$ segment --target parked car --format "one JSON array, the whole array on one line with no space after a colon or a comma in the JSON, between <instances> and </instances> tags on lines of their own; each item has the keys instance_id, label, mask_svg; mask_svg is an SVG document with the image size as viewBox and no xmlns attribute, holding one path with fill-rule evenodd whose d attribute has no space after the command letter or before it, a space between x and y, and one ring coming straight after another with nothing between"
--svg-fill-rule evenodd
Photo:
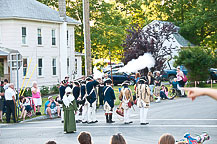
<instances>
[{"instance_id":1,"label":"parked car","mask_svg":"<svg viewBox=\"0 0 217 144\"><path fill-rule=\"evenodd\" d=\"M163 70L163 73L162 71L161 75L163 79L164 80L168 80L171 84L174 78L175 78L177 73L175 72L178 70L174 69L165 69L167 70ZM212 68L208 71L210 71L210 78L208 79L217 80L217 68ZM184 67L182 67L182 70L185 75L189 74L188 73L187 69Z\"/></svg>"},{"instance_id":2,"label":"parked car","mask_svg":"<svg viewBox=\"0 0 217 144\"><path fill-rule=\"evenodd\" d=\"M217 80L217 68L212 68L208 71L210 71L210 79L215 80Z\"/></svg>"},{"instance_id":3,"label":"parked car","mask_svg":"<svg viewBox=\"0 0 217 144\"><path fill-rule=\"evenodd\" d=\"M114 72L116 73L112 73L113 83L115 85L121 84L125 81L127 80L130 81L130 85L134 85L135 83L135 76L133 76L123 72ZM111 76L109 73L109 78L111 78Z\"/></svg>"},{"instance_id":4,"label":"parked car","mask_svg":"<svg viewBox=\"0 0 217 144\"><path fill-rule=\"evenodd\" d=\"M177 72L176 71L178 70L174 69L166 69L162 71L161 75L163 80L168 80L171 84L173 80L173 79L177 77L176 76ZM183 68L181 69L186 76L188 72L186 68L185 67L181 67Z\"/></svg>"}]
</instances>

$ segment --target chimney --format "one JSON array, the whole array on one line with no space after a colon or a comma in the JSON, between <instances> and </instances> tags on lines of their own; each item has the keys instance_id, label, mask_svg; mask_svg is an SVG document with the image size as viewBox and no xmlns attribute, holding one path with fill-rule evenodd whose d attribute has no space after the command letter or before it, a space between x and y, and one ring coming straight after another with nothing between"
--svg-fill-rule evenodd
<instances>
[{"instance_id":1,"label":"chimney","mask_svg":"<svg viewBox=\"0 0 217 144\"><path fill-rule=\"evenodd\" d=\"M65 22L66 20L66 4L65 0L59 0L59 10L60 18L61 16L64 20Z\"/></svg>"}]
</instances>

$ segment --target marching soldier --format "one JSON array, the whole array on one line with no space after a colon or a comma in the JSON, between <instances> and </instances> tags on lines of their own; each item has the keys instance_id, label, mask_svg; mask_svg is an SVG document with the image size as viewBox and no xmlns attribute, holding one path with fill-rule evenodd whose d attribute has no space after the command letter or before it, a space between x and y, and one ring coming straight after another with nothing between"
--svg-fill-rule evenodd
<instances>
[{"instance_id":1,"label":"marching soldier","mask_svg":"<svg viewBox=\"0 0 217 144\"><path fill-rule=\"evenodd\" d=\"M68 85L66 80L63 80L61 83L60 87L59 88L60 99L62 100L64 95L65 95L65 90L67 86ZM64 120L64 115L63 108L62 104L60 104L61 112L61 121L63 124Z\"/></svg>"},{"instance_id":2,"label":"marching soldier","mask_svg":"<svg viewBox=\"0 0 217 144\"><path fill-rule=\"evenodd\" d=\"M78 101L80 101L78 99L80 95L80 86L79 82L75 81L73 83L72 93L75 98L77 104L78 110L75 117L76 119L76 123L80 123L81 121L80 117L79 116L79 107L80 105Z\"/></svg>"},{"instance_id":3,"label":"marching soldier","mask_svg":"<svg viewBox=\"0 0 217 144\"><path fill-rule=\"evenodd\" d=\"M95 80L94 81L92 76L90 76L86 78L87 83L86 84L86 92L87 94L86 99L88 103L88 124L99 122L96 119L96 98L95 85L96 87L99 83Z\"/></svg>"},{"instance_id":4,"label":"marching soldier","mask_svg":"<svg viewBox=\"0 0 217 144\"><path fill-rule=\"evenodd\" d=\"M124 124L128 124L133 122L131 121L130 120L130 116L129 111L132 106L133 100L132 92L130 88L128 88L129 82L125 81L122 85L123 87L120 92L119 98L122 102L122 106L124 110Z\"/></svg>"},{"instance_id":5,"label":"marching soldier","mask_svg":"<svg viewBox=\"0 0 217 144\"><path fill-rule=\"evenodd\" d=\"M105 81L106 85L103 89L104 101L105 104L104 105L106 119L106 123L114 123L114 121L112 121L112 117L114 105L115 95L113 88L111 87L112 81L113 80L109 79Z\"/></svg>"},{"instance_id":6,"label":"marching soldier","mask_svg":"<svg viewBox=\"0 0 217 144\"><path fill-rule=\"evenodd\" d=\"M82 105L82 123L88 123L88 118L87 120L88 112L87 114L88 108L88 103L86 99L86 95L87 97L86 92L86 81L84 80L82 81L81 82L81 86L80 91L81 89L81 96L80 94L81 98L80 96L81 102L80 102Z\"/></svg>"},{"instance_id":7,"label":"marching soldier","mask_svg":"<svg viewBox=\"0 0 217 144\"><path fill-rule=\"evenodd\" d=\"M137 104L137 105L140 109L140 123L141 125L145 125L150 124L147 121L147 117L148 109L150 106L150 92L151 94L149 86L147 85L145 80L144 79L140 79L136 90Z\"/></svg>"}]
</instances>

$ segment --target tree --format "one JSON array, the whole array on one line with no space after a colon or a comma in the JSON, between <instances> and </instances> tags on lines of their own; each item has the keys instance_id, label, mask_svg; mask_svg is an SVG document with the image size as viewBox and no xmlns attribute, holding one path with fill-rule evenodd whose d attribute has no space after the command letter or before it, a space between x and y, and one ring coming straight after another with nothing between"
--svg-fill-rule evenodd
<instances>
[{"instance_id":1,"label":"tree","mask_svg":"<svg viewBox=\"0 0 217 144\"><path fill-rule=\"evenodd\" d=\"M125 64L132 60L133 59L137 59L137 58L145 53L150 53L153 57L155 60L155 65L153 70L160 70L160 71L166 66L164 65L167 56L171 56L173 48L174 50L175 48L171 46L173 45L167 46L163 46L163 44L166 40L171 42L173 41L172 36L172 34L176 34L178 31L177 27L171 23L163 22L159 21L152 25L149 25L143 29L137 25L134 25L126 31L130 34L127 35L123 45L122 45L124 49L124 57L123 61Z\"/></svg>"},{"instance_id":2,"label":"tree","mask_svg":"<svg viewBox=\"0 0 217 144\"><path fill-rule=\"evenodd\" d=\"M178 56L175 57L175 66L179 65L183 65L187 68L188 72L188 77L192 82L197 81L205 81L209 78L210 72L209 74L209 69L216 65L215 63L216 61L216 55L211 52L213 51L205 49L202 47L197 47L199 46L190 48L192 47L190 47L182 50L181 51Z\"/></svg>"},{"instance_id":3,"label":"tree","mask_svg":"<svg viewBox=\"0 0 217 144\"><path fill-rule=\"evenodd\" d=\"M181 28L180 30L180 34L187 39L192 43L196 45L205 46L204 48L209 48L216 49L217 45L217 1L215 0L166 0L162 1L158 0L157 3L155 0L151 0L145 4L149 6L153 3L155 2L155 4L152 9L153 9L153 13L157 14L160 19L162 20L166 20L174 23Z\"/></svg>"}]
</instances>

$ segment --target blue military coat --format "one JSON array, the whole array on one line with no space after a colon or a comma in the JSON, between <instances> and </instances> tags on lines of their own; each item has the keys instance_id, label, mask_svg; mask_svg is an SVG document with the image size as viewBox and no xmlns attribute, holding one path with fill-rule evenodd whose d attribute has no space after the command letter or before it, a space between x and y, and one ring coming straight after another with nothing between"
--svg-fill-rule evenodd
<instances>
[{"instance_id":1,"label":"blue military coat","mask_svg":"<svg viewBox=\"0 0 217 144\"><path fill-rule=\"evenodd\" d=\"M107 102L110 106L112 109L114 106L114 100L116 99L115 94L113 88L109 86L110 87L106 86L103 88L104 102Z\"/></svg>"},{"instance_id":2,"label":"blue military coat","mask_svg":"<svg viewBox=\"0 0 217 144\"><path fill-rule=\"evenodd\" d=\"M96 87L99 83L95 80L91 82L87 82L86 86L87 94L87 101L91 104L96 101L96 94L94 89L95 85Z\"/></svg>"}]
</instances>

